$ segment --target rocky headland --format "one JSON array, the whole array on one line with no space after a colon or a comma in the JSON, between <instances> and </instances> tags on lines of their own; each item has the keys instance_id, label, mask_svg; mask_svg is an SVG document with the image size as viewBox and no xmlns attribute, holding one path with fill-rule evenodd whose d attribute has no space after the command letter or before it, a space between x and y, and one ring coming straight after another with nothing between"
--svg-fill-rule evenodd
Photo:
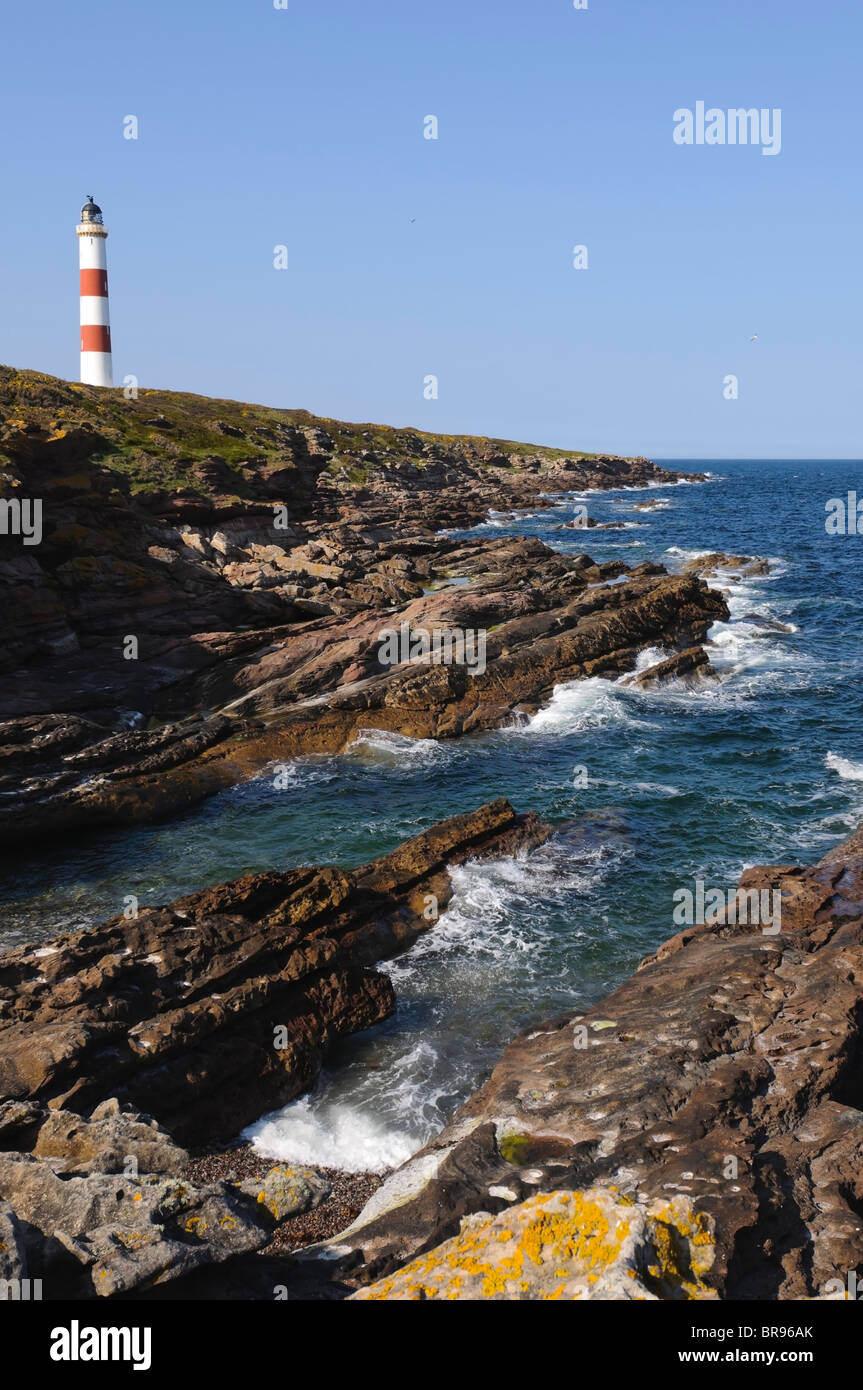
<instances>
[{"instance_id":1,"label":"rocky headland","mask_svg":"<svg viewBox=\"0 0 863 1390\"><path fill-rule=\"evenodd\" d=\"M127 824L173 815L285 756L342 749L361 727L439 738L495 727L537 707L560 681L593 674L616 675L634 667L639 651L658 643L674 650L697 646L725 606L698 576L668 574L659 565L594 564L588 555L561 556L538 541L454 537L441 531L474 526L494 510L549 507L560 492L680 481L643 458L623 459L316 419L306 414L143 390L135 401L50 378L0 367L0 505L27 497L41 502L43 535L30 547L18 535L0 535L3 642L0 646L0 831L6 844L44 834ZM411 631L482 632L483 667L382 661L382 634L406 626Z\"/></svg>"},{"instance_id":2,"label":"rocky headland","mask_svg":"<svg viewBox=\"0 0 863 1390\"><path fill-rule=\"evenodd\" d=\"M740 886L781 892L782 932L711 920L669 939L599 1006L534 1024L511 1043L489 1078L427 1147L392 1174L359 1178L266 1162L236 1142L242 1127L309 1090L334 1042L387 1019L396 1003L384 962L436 928L452 897L450 870L471 860L527 856L561 830L501 799L440 823L357 869L323 865L254 874L0 956L0 1279L43 1280L45 1297L640 1299L813 1298L857 1264L863 1215L863 842L858 834L814 866L749 869ZM134 399L0 367L0 501L7 524L21 499L39 499L41 536L30 546L9 525L0 537L3 642L0 648L0 828L4 846L178 816L204 798L303 753L340 751L366 728L444 740L504 726L537 711L560 683L594 676L689 684L714 677L705 643L711 625L729 614L720 584L763 573L764 560L710 552L672 574L659 564L600 563L523 538L454 535L497 513L551 507L562 494L681 481L648 462L318 419L307 414L145 390ZM481 632L483 657L473 665L384 656L385 633Z\"/></svg>"}]
</instances>

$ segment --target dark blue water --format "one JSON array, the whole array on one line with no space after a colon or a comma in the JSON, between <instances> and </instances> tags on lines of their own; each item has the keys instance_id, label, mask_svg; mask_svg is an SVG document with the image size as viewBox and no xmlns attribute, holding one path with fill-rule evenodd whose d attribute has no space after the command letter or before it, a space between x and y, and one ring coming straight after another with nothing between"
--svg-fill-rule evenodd
<instances>
[{"instance_id":1,"label":"dark blue water","mask_svg":"<svg viewBox=\"0 0 863 1390\"><path fill-rule=\"evenodd\" d=\"M812 861L856 828L863 806L863 737L860 704L863 537L826 535L825 502L858 487L861 467L854 463L709 461L684 465L714 473L710 483L565 498L553 510L493 521L471 534L531 534L568 553L587 549L597 560L658 560L675 569L700 552L716 550L771 558L770 576L733 582L728 574L709 582L728 591L732 620L712 629L710 654L720 682L641 693L602 679L565 686L530 724L449 744L372 734L344 756L298 761L290 788L278 792L266 776L221 796L178 823L92 838L84 844L17 858L3 885L2 941L35 940L113 915L132 892L146 905L256 869L329 861L348 866L373 857L441 818L501 795L560 824L576 819L587 833L565 833L530 859L458 869L454 907L410 954L389 965L401 1002L396 1018L341 1047L317 1092L263 1126L257 1141L279 1156L344 1166L381 1166L400 1160L429 1137L488 1072L508 1039L524 1025L594 1001L616 985L650 949L673 932L673 893L700 876L712 886L730 887L749 863ZM579 532L559 530L580 501L598 521L624 520L626 530ZM633 510L643 500L660 503L656 511ZM791 631L771 630L762 620L776 620Z\"/></svg>"}]
</instances>

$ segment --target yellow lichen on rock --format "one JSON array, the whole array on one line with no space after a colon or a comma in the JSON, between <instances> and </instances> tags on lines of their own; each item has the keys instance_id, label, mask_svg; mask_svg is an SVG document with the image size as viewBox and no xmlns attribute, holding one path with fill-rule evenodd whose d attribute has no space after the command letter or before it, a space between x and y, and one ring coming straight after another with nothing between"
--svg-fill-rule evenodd
<instances>
[{"instance_id":1,"label":"yellow lichen on rock","mask_svg":"<svg viewBox=\"0 0 863 1390\"><path fill-rule=\"evenodd\" d=\"M683 1198L644 1206L605 1187L581 1191L538 1194L494 1217L480 1213L465 1219L460 1234L408 1264L403 1269L352 1295L356 1299L417 1301L430 1298L512 1300L604 1299L608 1300L713 1299L716 1293L702 1279L713 1260L714 1250L709 1220Z\"/></svg>"}]
</instances>

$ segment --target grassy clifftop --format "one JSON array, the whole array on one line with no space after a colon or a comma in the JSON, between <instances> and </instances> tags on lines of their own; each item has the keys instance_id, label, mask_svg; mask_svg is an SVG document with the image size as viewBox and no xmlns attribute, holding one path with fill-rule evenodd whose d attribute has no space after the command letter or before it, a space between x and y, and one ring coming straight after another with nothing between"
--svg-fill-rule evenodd
<instances>
[{"instance_id":1,"label":"grassy clifftop","mask_svg":"<svg viewBox=\"0 0 863 1390\"><path fill-rule=\"evenodd\" d=\"M105 443L99 457L111 470L126 475L133 492L201 486L196 466L215 457L237 473L252 460L265 471L281 468L299 454L317 456L320 466L346 482L361 485L378 469L408 464L421 470L431 463L519 468L521 461L534 460L547 467L564 458L591 460L595 455L490 438L434 434L416 429L344 422L317 416L303 410L287 410L184 393L139 388L136 399L126 399L122 390L90 387L40 373L0 366L0 467L4 446L25 433L56 441L72 430L93 429Z\"/></svg>"}]
</instances>

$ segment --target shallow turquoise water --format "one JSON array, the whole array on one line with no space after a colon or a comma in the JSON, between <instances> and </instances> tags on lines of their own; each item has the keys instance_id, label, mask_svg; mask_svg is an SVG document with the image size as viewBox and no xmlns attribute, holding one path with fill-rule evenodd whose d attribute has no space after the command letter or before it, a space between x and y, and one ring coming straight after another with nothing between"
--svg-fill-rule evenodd
<instances>
[{"instance_id":1,"label":"shallow turquoise water","mask_svg":"<svg viewBox=\"0 0 863 1390\"><path fill-rule=\"evenodd\" d=\"M530 724L449 744L372 734L344 756L299 760L285 791L266 776L224 794L177 823L95 837L46 852L18 855L4 869L0 941L36 940L114 915L130 892L148 905L252 870L326 861L352 866L384 851L437 820L501 795L560 824L579 817L586 833L565 833L528 861L459 868L453 910L407 955L389 965L401 1001L396 1018L339 1048L317 1092L264 1125L258 1140L279 1157L375 1168L400 1160L444 1123L453 1109L487 1074L508 1039L523 1026L602 997L672 930L673 892L700 876L714 886L729 887L748 863L812 861L856 827L863 807L863 737L859 716L862 537L827 537L824 504L857 486L858 464L725 462L678 465L712 470L710 483L566 498L550 512L493 521L478 532L535 534L561 550L634 563L656 558L674 569L696 552L716 549L772 557L771 576L730 586L731 621L713 628L711 658L723 679L692 694L672 688L643 694L600 679L564 687ZM557 530L581 500L596 519L632 522L627 530L585 533ZM780 620L795 631L764 630L746 614ZM660 501L659 511L632 511L644 499ZM587 769L587 787L574 785L574 768Z\"/></svg>"}]
</instances>

